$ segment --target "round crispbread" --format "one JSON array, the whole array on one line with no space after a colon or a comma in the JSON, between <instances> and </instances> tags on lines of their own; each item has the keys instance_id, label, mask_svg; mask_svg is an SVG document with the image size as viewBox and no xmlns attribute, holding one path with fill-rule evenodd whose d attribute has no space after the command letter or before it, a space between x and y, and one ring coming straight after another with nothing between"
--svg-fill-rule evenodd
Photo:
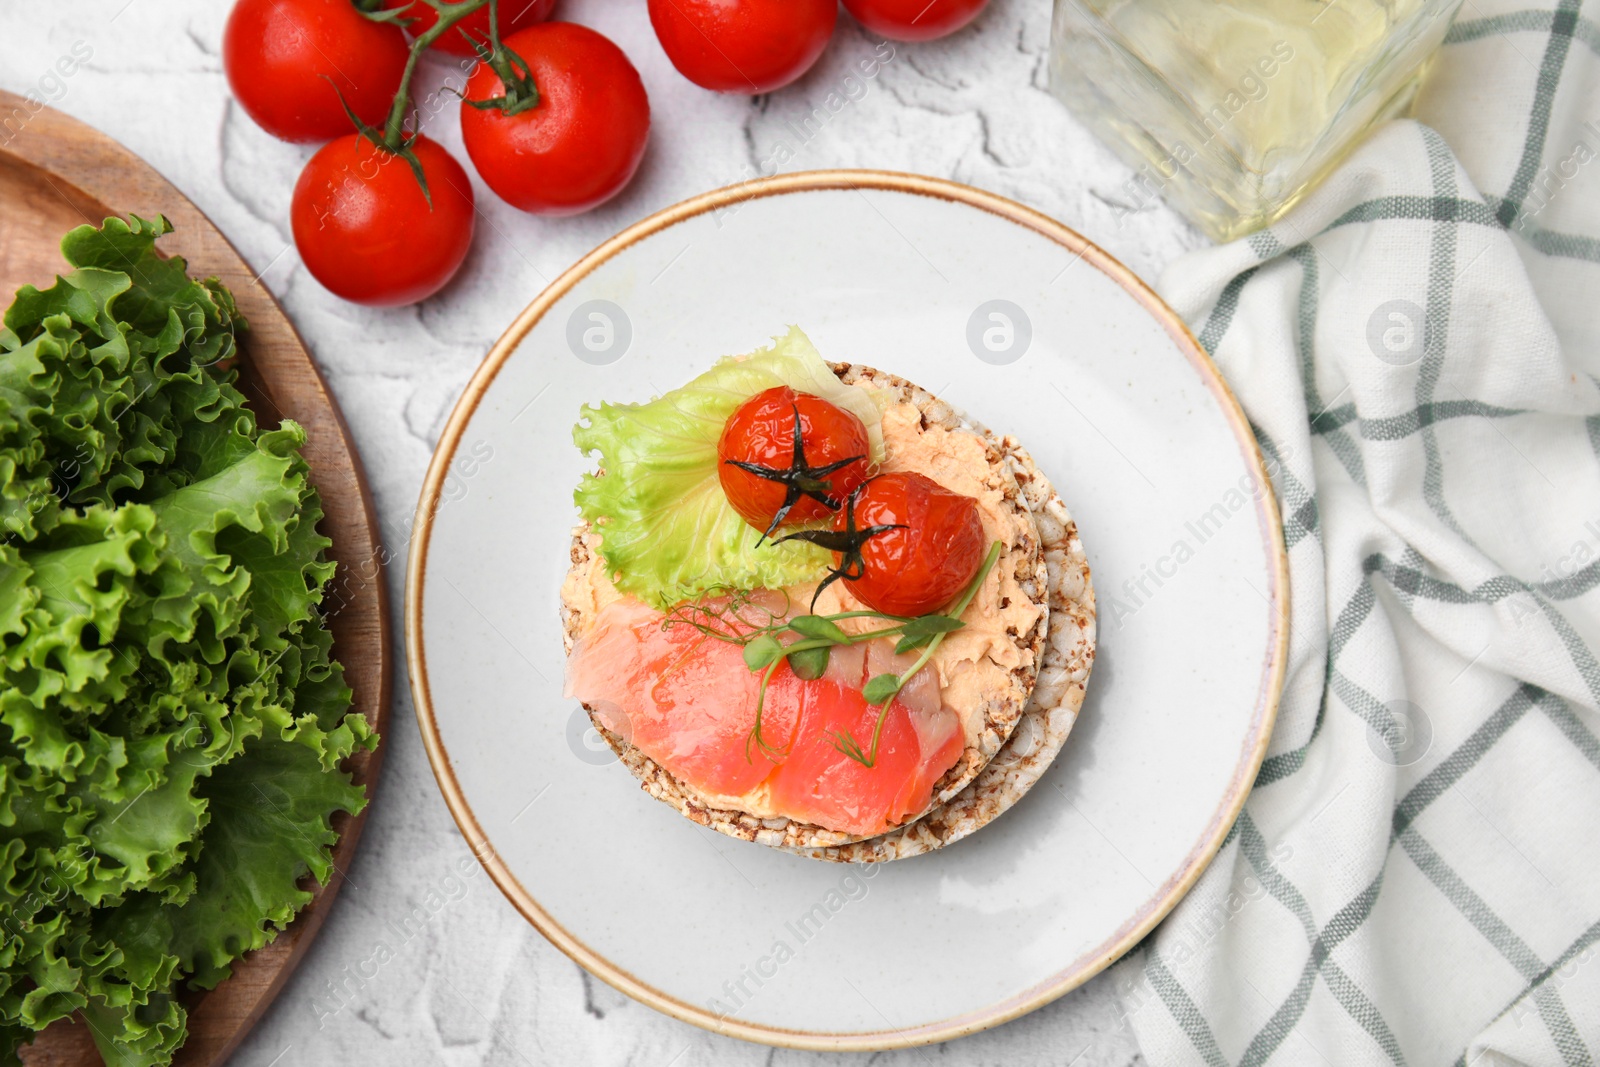
<instances>
[{"instance_id":1,"label":"round crispbread","mask_svg":"<svg viewBox=\"0 0 1600 1067\"><path fill-rule=\"evenodd\" d=\"M1060 752L1082 706L1096 650L1096 606L1090 571L1076 525L1061 499L1014 437L1002 439L1038 526L1047 564L1050 602L1049 631L1038 680L1020 721L999 752L960 793L912 823L875 837L836 846L793 850L800 855L837 862L884 862L926 853L964 838L1002 814L1031 789Z\"/></svg>"},{"instance_id":2,"label":"round crispbread","mask_svg":"<svg viewBox=\"0 0 1600 1067\"><path fill-rule=\"evenodd\" d=\"M1087 658L1093 660L1093 607L1086 566L1074 566L1083 559L1071 521L1030 458L1012 439L1001 439L925 391L897 377L862 366L836 363L833 368L843 382L888 391L896 401L915 404L924 424L971 432L984 441L993 485L1001 490L1002 505L1027 518L1013 544L1003 545L998 567L1009 567L1025 595L1042 608L1038 622L1025 633L1011 634L1022 660L985 702L979 734L935 785L928 809L918 819L941 816L940 828L927 834L910 835L917 819L885 835L862 838L784 817L768 818L717 806L598 722L591 707L587 709L596 728L645 790L692 820L730 836L824 859L847 860L892 859L926 850L970 832L993 814L974 824L962 805L993 759L1005 750L1025 712L1038 713L1034 692L1041 668L1052 665L1046 636L1054 633L1050 611L1057 602L1088 618ZM1059 670L1050 675L1052 701L1065 707L1075 684L1074 716L1088 668L1063 651L1054 656ZM570 555L573 571L598 564L587 523L575 531ZM564 601L561 609L565 643L569 652L586 622L576 607ZM1063 593L1060 574L1070 571L1081 576L1080 591ZM1081 677L1071 680L1058 667L1069 663L1081 667ZM1033 511L1053 504L1052 512L1043 514L1044 526ZM1061 568L1051 565L1050 552L1066 562ZM844 854L839 850L859 850L862 855ZM1051 753L1059 749L1064 730Z\"/></svg>"}]
</instances>

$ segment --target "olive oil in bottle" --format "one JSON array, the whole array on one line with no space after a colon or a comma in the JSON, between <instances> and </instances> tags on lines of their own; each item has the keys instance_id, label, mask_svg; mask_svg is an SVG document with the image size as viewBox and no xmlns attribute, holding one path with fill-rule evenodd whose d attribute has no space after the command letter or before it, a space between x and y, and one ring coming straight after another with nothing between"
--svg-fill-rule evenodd
<instances>
[{"instance_id":1,"label":"olive oil in bottle","mask_svg":"<svg viewBox=\"0 0 1600 1067\"><path fill-rule=\"evenodd\" d=\"M1224 241L1259 228L1281 215L1372 126L1406 109L1461 0L1056 0L1051 63L1051 89L1137 172L1117 199L1133 212L1154 196L1164 197L1215 238Z\"/></svg>"}]
</instances>

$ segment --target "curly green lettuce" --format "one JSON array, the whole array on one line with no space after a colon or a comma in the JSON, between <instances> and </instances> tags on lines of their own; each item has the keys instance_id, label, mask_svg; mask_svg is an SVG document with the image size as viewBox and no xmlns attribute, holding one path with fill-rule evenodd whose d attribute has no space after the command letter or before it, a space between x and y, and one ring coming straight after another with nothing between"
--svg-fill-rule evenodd
<instances>
[{"instance_id":1,"label":"curly green lettuce","mask_svg":"<svg viewBox=\"0 0 1600 1067\"><path fill-rule=\"evenodd\" d=\"M620 590L663 607L705 594L733 589L774 588L820 580L831 562L828 552L802 541L757 544L761 534L737 515L719 486L717 444L724 425L740 404L757 393L781 384L822 397L856 414L867 427L874 463L882 460L881 414L869 392L842 384L798 326L769 346L743 357L727 357L685 385L646 403L585 405L572 437L581 451L598 455L599 471L584 475L574 495L578 508L601 536L600 553Z\"/></svg>"},{"instance_id":2,"label":"curly green lettuce","mask_svg":"<svg viewBox=\"0 0 1600 1067\"><path fill-rule=\"evenodd\" d=\"M323 514L301 453L305 432L293 422L263 431L229 370L244 323L221 283L189 279L183 259L157 256L153 246L170 225L136 218L73 230L61 245L71 269L48 288L19 290L0 327L0 931L0 1064L18 1063L19 1049L53 1021L77 1014L109 1065L167 1065L187 1033L180 986L213 987L241 954L268 943L310 898L300 879L331 877L334 813L361 811L366 796L339 767L347 755L377 742L363 717L345 715L352 700L319 605L334 568L317 525Z\"/></svg>"}]
</instances>

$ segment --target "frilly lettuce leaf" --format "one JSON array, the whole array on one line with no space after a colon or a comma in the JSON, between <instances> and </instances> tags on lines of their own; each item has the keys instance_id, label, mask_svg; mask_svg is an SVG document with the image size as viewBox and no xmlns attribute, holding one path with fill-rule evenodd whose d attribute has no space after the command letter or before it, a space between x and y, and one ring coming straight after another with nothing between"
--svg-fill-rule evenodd
<instances>
[{"instance_id":1,"label":"frilly lettuce leaf","mask_svg":"<svg viewBox=\"0 0 1600 1067\"><path fill-rule=\"evenodd\" d=\"M265 738L248 747L243 757L218 770L203 786L213 816L196 869L197 891L173 916L174 950L199 986L210 988L227 975L230 960L269 941L311 897L296 884L308 872L325 884L334 872L328 851L337 838L328 821L333 810L357 812L366 804L364 793L338 774L328 774L308 747Z\"/></svg>"},{"instance_id":2,"label":"frilly lettuce leaf","mask_svg":"<svg viewBox=\"0 0 1600 1067\"><path fill-rule=\"evenodd\" d=\"M220 283L189 279L183 260L156 256L153 242L170 227L137 219L75 230L62 243L72 270L47 289L21 289L0 327L0 931L0 1064L16 1062L18 1048L51 1022L78 1013L88 1024L106 1063L118 1067L167 1065L186 1034L178 985L220 982L237 956L270 940L308 898L297 879L330 877L333 813L359 810L366 800L339 764L376 740L364 718L345 715L352 701L319 605L334 568L317 527L323 513L300 452L306 434L293 423L261 431L229 369L244 322Z\"/></svg>"},{"instance_id":3,"label":"frilly lettuce leaf","mask_svg":"<svg viewBox=\"0 0 1600 1067\"><path fill-rule=\"evenodd\" d=\"M63 250L77 268L43 291L30 286L19 290L0 328L0 443L0 533L28 539L50 530L64 500L73 504L152 499L209 473L200 469L206 458L252 441L255 421L223 367L238 353L235 333L245 325L221 283L188 280L182 258L163 259L154 253L154 240L171 229L164 219L147 222L136 217L129 223L109 218L102 230L82 226L63 239Z\"/></svg>"},{"instance_id":4,"label":"frilly lettuce leaf","mask_svg":"<svg viewBox=\"0 0 1600 1067\"><path fill-rule=\"evenodd\" d=\"M181 1046L186 1036L186 1011L171 993L146 987L125 987L129 1003L118 1004L96 995L80 1011L91 1027L90 1034L106 1067L152 1067L169 1064L176 1049Z\"/></svg>"},{"instance_id":5,"label":"frilly lettuce leaf","mask_svg":"<svg viewBox=\"0 0 1600 1067\"><path fill-rule=\"evenodd\" d=\"M825 573L831 558L826 551L804 542L756 544L760 536L729 504L718 479L717 446L724 424L743 400L779 384L826 398L858 415L868 430L874 463L882 459L881 416L868 392L841 383L800 328L791 326L787 334L748 356L724 358L689 383L647 403L585 405L572 437L581 451L599 455L599 471L584 475L574 496L579 510L601 535L600 552L619 589L652 603L668 605L714 591L784 586L817 580Z\"/></svg>"}]
</instances>

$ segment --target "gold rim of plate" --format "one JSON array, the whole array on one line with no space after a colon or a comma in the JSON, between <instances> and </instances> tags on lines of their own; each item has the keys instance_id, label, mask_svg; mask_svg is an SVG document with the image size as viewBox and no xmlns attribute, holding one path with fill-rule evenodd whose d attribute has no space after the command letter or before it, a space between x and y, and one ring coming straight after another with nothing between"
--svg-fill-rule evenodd
<instances>
[{"instance_id":1,"label":"gold rim of plate","mask_svg":"<svg viewBox=\"0 0 1600 1067\"><path fill-rule=\"evenodd\" d=\"M794 173L732 185L681 202L632 225L588 253L535 298L492 347L452 411L423 482L408 556L404 623L411 688L424 745L446 803L476 857L512 905L554 945L590 973L629 996L661 1012L713 1032L768 1045L814 1051L884 1051L948 1041L997 1026L1043 1006L1087 981L1138 943L1188 892L1211 861L1238 815L1266 753L1284 680L1288 648L1288 563L1277 500L1271 491L1256 495L1256 516L1271 555L1269 654L1252 719L1250 741L1211 820L1179 870L1109 938L1050 977L995 1004L951 1018L907 1028L837 1033L779 1028L730 1019L657 989L593 950L558 923L521 884L496 852L463 792L438 728L430 692L422 631L427 556L435 512L462 434L503 365L549 309L595 269L649 236L697 216L746 201L785 194L829 190L877 190L931 197L966 205L1010 221L1059 244L1116 282L1158 320L1217 400L1245 457L1263 486L1271 484L1257 443L1238 401L1188 327L1152 289L1107 252L1056 220L1005 197L943 179L877 170L826 170Z\"/></svg>"}]
</instances>

